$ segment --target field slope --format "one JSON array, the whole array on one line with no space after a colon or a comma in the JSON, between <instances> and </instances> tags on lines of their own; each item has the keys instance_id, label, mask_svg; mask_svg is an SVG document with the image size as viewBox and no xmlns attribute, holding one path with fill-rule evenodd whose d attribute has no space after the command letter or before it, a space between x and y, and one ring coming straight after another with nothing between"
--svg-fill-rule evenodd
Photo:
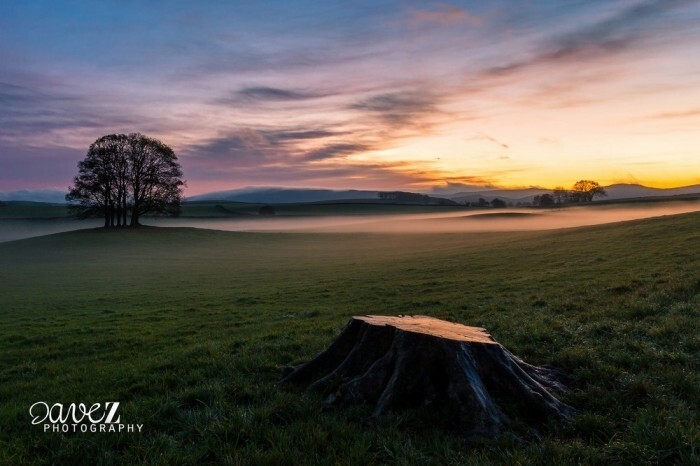
<instances>
[{"instance_id":1,"label":"field slope","mask_svg":"<svg viewBox=\"0 0 700 466\"><path fill-rule=\"evenodd\" d=\"M59 463L142 464L202 463L259 464L463 464L471 462L570 464L697 462L700 445L700 360L700 214L688 214L602 226L541 232L406 235L238 233L181 228L145 228L135 231L84 230L0 244L0 464ZM441 426L429 427L426 413L390 416L371 428L363 424L366 409L324 410L321 400L276 385L284 365L306 361L329 343L354 313L424 314L487 328L498 341L530 363L560 366L571 375L572 392L563 399L584 412L571 426L548 426L540 441L531 441L515 422L514 429L525 441L508 436L473 448ZM31 424L27 408L36 402L121 402L122 422L144 423L143 433L50 434Z\"/></svg>"}]
</instances>

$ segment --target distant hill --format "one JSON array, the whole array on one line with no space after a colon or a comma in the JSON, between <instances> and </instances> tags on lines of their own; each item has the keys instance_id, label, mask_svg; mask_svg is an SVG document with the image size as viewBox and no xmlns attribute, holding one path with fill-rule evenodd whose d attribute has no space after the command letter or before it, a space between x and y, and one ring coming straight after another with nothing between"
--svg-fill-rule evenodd
<instances>
[{"instance_id":1,"label":"distant hill","mask_svg":"<svg viewBox=\"0 0 700 466\"><path fill-rule=\"evenodd\" d=\"M39 189L35 190L20 190L4 192L0 192L0 201L23 201L64 204L66 192L65 191L50 189Z\"/></svg>"},{"instance_id":2,"label":"distant hill","mask_svg":"<svg viewBox=\"0 0 700 466\"><path fill-rule=\"evenodd\" d=\"M422 194L396 191L390 192L391 196L380 197L380 191L344 190L289 188L244 188L244 189L214 192L188 197L186 202L221 201L263 204L286 204L336 202L345 203L349 202L390 204L394 203L403 204L450 205L455 203L451 200Z\"/></svg>"},{"instance_id":3,"label":"distant hill","mask_svg":"<svg viewBox=\"0 0 700 466\"><path fill-rule=\"evenodd\" d=\"M466 202L478 202L479 199L482 198L489 202L497 198L509 203L526 202L532 202L533 196L551 192L551 190L540 188L530 188L526 189L499 189L483 191L456 193L449 198L463 205Z\"/></svg>"},{"instance_id":4,"label":"distant hill","mask_svg":"<svg viewBox=\"0 0 700 466\"><path fill-rule=\"evenodd\" d=\"M186 201L195 201L214 200L253 203L268 203L272 204L317 202L339 200L378 199L378 191L345 190L339 191L326 189L280 188L245 188L232 190L214 192L193 196L187 197Z\"/></svg>"},{"instance_id":5,"label":"distant hill","mask_svg":"<svg viewBox=\"0 0 700 466\"><path fill-rule=\"evenodd\" d=\"M663 189L661 188L652 188L634 184L615 184L605 188L608 194L607 199L624 199L646 197L671 196L694 194L700 193L700 185L695 185L683 187Z\"/></svg>"}]
</instances>

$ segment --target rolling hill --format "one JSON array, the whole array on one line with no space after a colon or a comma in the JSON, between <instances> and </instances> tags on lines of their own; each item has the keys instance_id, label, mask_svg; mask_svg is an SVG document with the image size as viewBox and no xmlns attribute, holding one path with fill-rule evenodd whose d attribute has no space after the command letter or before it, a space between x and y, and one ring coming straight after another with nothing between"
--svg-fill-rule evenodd
<instances>
[{"instance_id":1,"label":"rolling hill","mask_svg":"<svg viewBox=\"0 0 700 466\"><path fill-rule=\"evenodd\" d=\"M243 188L233 190L219 191L192 196L187 197L187 201L201 201L206 200L229 201L253 203L290 203L319 202L337 200L349 200L378 199L378 191L344 190L289 188Z\"/></svg>"}]
</instances>

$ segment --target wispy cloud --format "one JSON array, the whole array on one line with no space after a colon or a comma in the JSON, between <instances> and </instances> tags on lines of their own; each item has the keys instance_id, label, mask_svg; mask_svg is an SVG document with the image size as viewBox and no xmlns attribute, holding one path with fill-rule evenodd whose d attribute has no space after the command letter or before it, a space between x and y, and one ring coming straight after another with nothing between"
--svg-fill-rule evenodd
<instances>
[{"instance_id":1,"label":"wispy cloud","mask_svg":"<svg viewBox=\"0 0 700 466\"><path fill-rule=\"evenodd\" d=\"M226 181L223 187L239 184L302 186L310 187L319 186L338 186L339 179L351 181L354 188L387 189L412 185L420 186L433 181L432 174L428 171L417 170L415 165L402 162L368 162L350 161L340 164L307 161L291 162L281 165L274 164L263 166L258 165L242 166L214 163L207 159L195 159L189 158L186 163L187 172L199 179L217 181L225 177Z\"/></svg>"},{"instance_id":2,"label":"wispy cloud","mask_svg":"<svg viewBox=\"0 0 700 466\"><path fill-rule=\"evenodd\" d=\"M338 136L342 136L346 132L326 129L278 129L276 130L261 130L261 132L268 141L290 141L311 140L324 139Z\"/></svg>"},{"instance_id":3,"label":"wispy cloud","mask_svg":"<svg viewBox=\"0 0 700 466\"><path fill-rule=\"evenodd\" d=\"M448 181L433 187L431 192L442 195L449 195L462 192L477 191L482 191L492 189L496 189L496 186L492 184L492 180L484 177L474 176L466 177L459 181Z\"/></svg>"},{"instance_id":4,"label":"wispy cloud","mask_svg":"<svg viewBox=\"0 0 700 466\"><path fill-rule=\"evenodd\" d=\"M614 14L565 33L546 37L536 53L527 58L513 61L488 68L484 71L484 75L495 77L506 76L540 66L557 64L563 62L575 62L580 66L584 63L605 58L610 58L624 52L649 47L644 42L645 38L655 37L660 41L665 31L659 26L659 17L675 10L695 3L695 0L648 0L640 3L636 2Z\"/></svg>"},{"instance_id":5,"label":"wispy cloud","mask_svg":"<svg viewBox=\"0 0 700 466\"><path fill-rule=\"evenodd\" d=\"M370 146L360 143L342 142L343 133L321 129L312 129L304 130L284 128L268 128L241 128L183 148L183 152L189 157L241 166L258 166L263 167L273 165L277 166L294 165L307 162L330 159L368 150Z\"/></svg>"},{"instance_id":6,"label":"wispy cloud","mask_svg":"<svg viewBox=\"0 0 700 466\"><path fill-rule=\"evenodd\" d=\"M470 13L466 9L446 3L442 3L435 6L431 9L411 9L409 12L409 18L412 25L418 25L426 23L446 27L464 23L474 26L480 26L483 22L482 18Z\"/></svg>"},{"instance_id":7,"label":"wispy cloud","mask_svg":"<svg viewBox=\"0 0 700 466\"><path fill-rule=\"evenodd\" d=\"M268 140L261 132L248 128L244 128L187 146L183 149L184 155L201 160L206 160L215 164L244 167L253 166L262 166L279 161L284 161L286 154L276 150L277 142Z\"/></svg>"},{"instance_id":8,"label":"wispy cloud","mask_svg":"<svg viewBox=\"0 0 700 466\"><path fill-rule=\"evenodd\" d=\"M134 128L144 122L113 111L107 116L100 106L77 94L49 89L36 89L0 82L0 104L2 108L0 115L0 140L20 144L26 144L31 146L56 145L67 142L63 136L65 132L78 133L82 132L99 135L101 131L113 131L117 128L128 127Z\"/></svg>"},{"instance_id":9,"label":"wispy cloud","mask_svg":"<svg viewBox=\"0 0 700 466\"><path fill-rule=\"evenodd\" d=\"M336 111L335 123L309 124L292 127L285 126L282 122L299 112L297 105L303 105L327 92L308 90L301 91L263 86L250 86L242 89L241 95L287 104L291 106L272 106L266 109L266 124L255 122L232 129L224 130L206 140L183 146L183 153L203 171L217 163L234 165L254 170L266 168L275 170L285 166L296 173L302 166L317 174L321 163L324 174L329 170L328 164L353 165L359 163L354 157L394 146L405 136L428 133L436 118L442 115L439 105L440 99L433 93L424 91L419 88L366 95L347 95L345 99L354 99L352 103L305 107L307 113L322 115L324 111ZM394 164L381 165L383 173Z\"/></svg>"},{"instance_id":10,"label":"wispy cloud","mask_svg":"<svg viewBox=\"0 0 700 466\"><path fill-rule=\"evenodd\" d=\"M467 141L479 140L491 142L504 149L508 149L509 145L504 143L489 135L484 133L479 133L469 138L466 138Z\"/></svg>"},{"instance_id":11,"label":"wispy cloud","mask_svg":"<svg viewBox=\"0 0 700 466\"><path fill-rule=\"evenodd\" d=\"M369 97L351 105L352 109L362 111L388 125L394 127L417 125L428 116L433 115L438 112L437 105L437 99L428 91L402 91L380 94Z\"/></svg>"},{"instance_id":12,"label":"wispy cloud","mask_svg":"<svg viewBox=\"0 0 700 466\"><path fill-rule=\"evenodd\" d=\"M274 102L281 101L299 101L303 100L316 99L324 96L324 94L314 93L302 91L262 86L257 87L247 87L235 93L235 97L263 101L270 101Z\"/></svg>"},{"instance_id":13,"label":"wispy cloud","mask_svg":"<svg viewBox=\"0 0 700 466\"><path fill-rule=\"evenodd\" d=\"M672 112L667 112L655 114L649 116L646 118L653 119L675 119L694 118L700 116L700 108L695 108L687 110Z\"/></svg>"},{"instance_id":14,"label":"wispy cloud","mask_svg":"<svg viewBox=\"0 0 700 466\"><path fill-rule=\"evenodd\" d=\"M310 161L332 159L358 153L362 153L372 148L370 145L358 143L333 143L311 151L306 154L304 158Z\"/></svg>"}]
</instances>

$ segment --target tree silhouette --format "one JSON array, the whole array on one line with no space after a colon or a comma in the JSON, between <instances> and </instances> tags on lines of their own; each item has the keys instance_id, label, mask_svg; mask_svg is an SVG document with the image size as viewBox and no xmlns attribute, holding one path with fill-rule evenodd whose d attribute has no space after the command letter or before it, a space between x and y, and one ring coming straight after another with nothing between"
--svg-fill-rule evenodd
<instances>
[{"instance_id":1,"label":"tree silhouette","mask_svg":"<svg viewBox=\"0 0 700 466\"><path fill-rule=\"evenodd\" d=\"M506 202L498 198L494 198L491 202L491 206L494 208L505 208L506 206Z\"/></svg>"},{"instance_id":2,"label":"tree silhouette","mask_svg":"<svg viewBox=\"0 0 700 466\"><path fill-rule=\"evenodd\" d=\"M569 191L562 187L558 185L554 190L552 194L553 199L556 204L566 204L569 200Z\"/></svg>"},{"instance_id":3,"label":"tree silhouette","mask_svg":"<svg viewBox=\"0 0 700 466\"><path fill-rule=\"evenodd\" d=\"M274 216L276 212L275 211L274 207L270 205L264 205L262 206L261 206L258 212L260 216Z\"/></svg>"},{"instance_id":4,"label":"tree silhouette","mask_svg":"<svg viewBox=\"0 0 700 466\"><path fill-rule=\"evenodd\" d=\"M574 184L570 193L571 202L591 202L595 196L608 196L605 190L598 182L590 180L580 180Z\"/></svg>"},{"instance_id":5,"label":"tree silhouette","mask_svg":"<svg viewBox=\"0 0 700 466\"><path fill-rule=\"evenodd\" d=\"M168 215L178 215L182 194L182 170L172 149L157 139L150 138L138 133L106 135L96 140L90 147L84 160L78 163L79 172L65 199L73 203L72 208L79 219L100 215L104 217L104 227L138 226L140 217L145 214Z\"/></svg>"},{"instance_id":6,"label":"tree silhouette","mask_svg":"<svg viewBox=\"0 0 700 466\"><path fill-rule=\"evenodd\" d=\"M554 198L551 194L547 193L537 196L534 197L533 202L534 205L542 207L551 207L555 204L554 199Z\"/></svg>"}]
</instances>

